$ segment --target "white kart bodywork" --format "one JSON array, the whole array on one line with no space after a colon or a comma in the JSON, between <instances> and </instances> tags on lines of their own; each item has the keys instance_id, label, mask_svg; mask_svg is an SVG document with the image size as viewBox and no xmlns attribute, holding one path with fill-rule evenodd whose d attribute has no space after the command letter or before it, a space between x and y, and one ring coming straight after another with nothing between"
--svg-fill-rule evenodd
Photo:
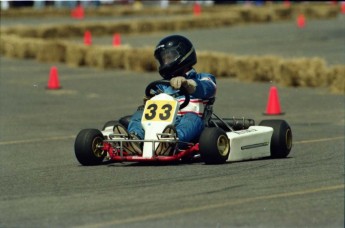
<instances>
[{"instance_id":1,"label":"white kart bodywork","mask_svg":"<svg viewBox=\"0 0 345 228\"><path fill-rule=\"evenodd\" d=\"M145 103L144 114L141 121L142 126L145 131L145 136L144 140L145 140L143 147L143 153L142 157L146 158L150 158L154 156L154 152L158 146L158 143L153 143L149 140L161 140L160 135L163 131L165 127L171 124L174 124L176 119L177 113L179 109L179 104L176 99L171 96L164 93L155 96ZM148 106L156 103L158 107L158 111L162 111L161 107L166 104L170 103L173 109L171 110L170 117L166 120L162 120L158 117L153 119L154 120L149 120L145 118L145 114L149 108ZM160 114L162 113L157 113Z\"/></svg>"},{"instance_id":2,"label":"white kart bodywork","mask_svg":"<svg viewBox=\"0 0 345 228\"><path fill-rule=\"evenodd\" d=\"M226 133L230 141L230 152L227 161L240 161L245 160L256 159L265 157L269 157L271 155L270 146L271 139L273 132L273 128L269 127L259 126L252 126L245 130L228 132Z\"/></svg>"}]
</instances>

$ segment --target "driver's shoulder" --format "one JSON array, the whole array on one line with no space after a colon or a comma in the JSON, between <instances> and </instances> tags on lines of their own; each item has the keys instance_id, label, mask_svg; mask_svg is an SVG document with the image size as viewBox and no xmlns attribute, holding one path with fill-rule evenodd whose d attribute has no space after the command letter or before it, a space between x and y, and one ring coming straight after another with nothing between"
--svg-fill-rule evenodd
<instances>
[{"instance_id":1,"label":"driver's shoulder","mask_svg":"<svg viewBox=\"0 0 345 228\"><path fill-rule=\"evenodd\" d=\"M200 72L192 71L194 72L190 72L192 73L188 75L188 78L193 79L197 79L210 78L212 79L216 77L210 73L204 72Z\"/></svg>"},{"instance_id":2,"label":"driver's shoulder","mask_svg":"<svg viewBox=\"0 0 345 228\"><path fill-rule=\"evenodd\" d=\"M210 73L200 72L202 73L198 73L193 76L195 77L190 79L192 79L200 81L210 80L214 82L216 81L215 78L215 76Z\"/></svg>"}]
</instances>

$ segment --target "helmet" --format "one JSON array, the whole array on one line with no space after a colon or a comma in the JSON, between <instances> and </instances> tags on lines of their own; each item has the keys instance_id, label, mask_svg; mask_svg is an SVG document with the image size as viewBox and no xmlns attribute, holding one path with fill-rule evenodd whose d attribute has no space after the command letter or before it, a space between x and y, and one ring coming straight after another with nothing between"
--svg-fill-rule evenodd
<instances>
[{"instance_id":1,"label":"helmet","mask_svg":"<svg viewBox=\"0 0 345 228\"><path fill-rule=\"evenodd\" d=\"M182 74L185 69L193 66L197 61L196 53L192 43L186 37L179 35L172 35L164 38L158 43L154 52L154 55L157 60L159 64L159 73L164 79L168 80L175 76Z\"/></svg>"}]
</instances>

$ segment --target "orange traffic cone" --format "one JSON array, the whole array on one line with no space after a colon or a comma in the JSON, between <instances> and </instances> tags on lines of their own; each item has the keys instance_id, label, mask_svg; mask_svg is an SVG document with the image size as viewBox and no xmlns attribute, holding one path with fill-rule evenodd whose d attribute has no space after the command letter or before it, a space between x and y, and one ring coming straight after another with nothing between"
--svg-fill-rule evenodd
<instances>
[{"instance_id":1,"label":"orange traffic cone","mask_svg":"<svg viewBox=\"0 0 345 228\"><path fill-rule=\"evenodd\" d=\"M290 8L291 6L291 4L289 0L284 0L284 5L286 8Z\"/></svg>"},{"instance_id":2,"label":"orange traffic cone","mask_svg":"<svg viewBox=\"0 0 345 228\"><path fill-rule=\"evenodd\" d=\"M58 71L56 67L54 66L52 67L51 68L49 78L48 84L46 88L47 89L55 90L56 89L61 89L61 88L58 77Z\"/></svg>"},{"instance_id":3,"label":"orange traffic cone","mask_svg":"<svg viewBox=\"0 0 345 228\"><path fill-rule=\"evenodd\" d=\"M280 115L285 114L281 112L280 104L279 99L278 92L276 87L272 86L270 89L269 94L268 101L266 109L265 115Z\"/></svg>"},{"instance_id":4,"label":"orange traffic cone","mask_svg":"<svg viewBox=\"0 0 345 228\"><path fill-rule=\"evenodd\" d=\"M84 17L84 9L82 5L79 5L75 7L71 12L71 17L75 18L76 19L83 19Z\"/></svg>"},{"instance_id":5,"label":"orange traffic cone","mask_svg":"<svg viewBox=\"0 0 345 228\"><path fill-rule=\"evenodd\" d=\"M87 30L86 32L85 30L84 37L84 44L88 46L91 45L92 45L92 37L91 32Z\"/></svg>"},{"instance_id":6,"label":"orange traffic cone","mask_svg":"<svg viewBox=\"0 0 345 228\"><path fill-rule=\"evenodd\" d=\"M201 13L201 9L202 11L201 6L197 1L195 4L194 2L193 11L193 12L195 16L199 16Z\"/></svg>"},{"instance_id":7,"label":"orange traffic cone","mask_svg":"<svg viewBox=\"0 0 345 228\"><path fill-rule=\"evenodd\" d=\"M342 2L341 5L341 13L344 14L345 14L345 2Z\"/></svg>"},{"instance_id":8,"label":"orange traffic cone","mask_svg":"<svg viewBox=\"0 0 345 228\"><path fill-rule=\"evenodd\" d=\"M120 46L121 44L121 38L120 34L116 33L115 35L114 33L113 40L113 46Z\"/></svg>"},{"instance_id":9,"label":"orange traffic cone","mask_svg":"<svg viewBox=\"0 0 345 228\"><path fill-rule=\"evenodd\" d=\"M296 20L296 23L299 28L304 28L306 25L306 20L304 15L303 14L299 14Z\"/></svg>"}]
</instances>

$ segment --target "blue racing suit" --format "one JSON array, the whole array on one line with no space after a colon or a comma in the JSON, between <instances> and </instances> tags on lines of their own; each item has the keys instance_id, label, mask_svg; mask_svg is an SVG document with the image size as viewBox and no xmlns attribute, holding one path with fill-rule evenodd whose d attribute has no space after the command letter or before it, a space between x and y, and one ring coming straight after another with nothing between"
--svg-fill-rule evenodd
<instances>
[{"instance_id":1,"label":"blue racing suit","mask_svg":"<svg viewBox=\"0 0 345 228\"><path fill-rule=\"evenodd\" d=\"M193 79L197 84L195 92L190 95L190 101L188 105L184 109L179 110L177 118L175 124L177 135L180 141L186 142L190 142L195 139L199 137L204 128L204 123L201 118L203 114L204 108L206 104L209 99L214 97L216 93L216 82L215 78L212 74L206 73L198 73L193 69L186 73L186 79ZM132 116L128 127L128 131L137 135L140 139L144 139L144 131L141 124L141 119L143 114L143 110L137 110ZM171 86L166 86L160 85L159 89L161 89L164 93L171 94L175 91ZM184 96L182 96L177 98L181 105L184 100Z\"/></svg>"}]
</instances>

